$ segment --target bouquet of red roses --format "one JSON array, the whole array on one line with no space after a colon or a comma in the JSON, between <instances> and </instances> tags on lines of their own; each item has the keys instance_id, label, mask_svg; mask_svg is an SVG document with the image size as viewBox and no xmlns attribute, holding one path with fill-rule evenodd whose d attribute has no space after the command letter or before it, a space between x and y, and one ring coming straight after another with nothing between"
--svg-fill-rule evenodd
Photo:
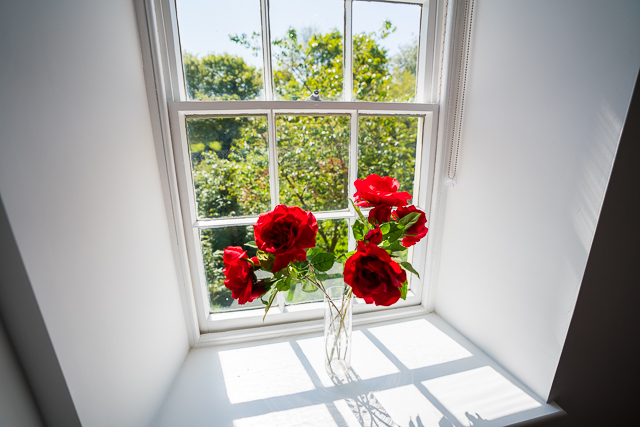
<instances>
[{"instance_id":1,"label":"bouquet of red roses","mask_svg":"<svg viewBox=\"0 0 640 427\"><path fill-rule=\"evenodd\" d=\"M357 191L354 195L355 203L351 201L358 216L352 228L357 244L355 251L338 255L326 252L316 247L316 236L318 225L314 215L299 208L279 205L271 212L261 215L254 226L255 246L258 250L257 256L250 259L241 247L227 247L223 253L225 286L232 291L232 296L241 305L260 297L266 306L265 317L278 291L287 291L297 283L302 283L303 291L312 292L319 289L328 297L323 283L335 262L344 262L344 282L352 288L348 293L363 299L366 303L387 306L407 297L407 271L418 274L409 262L403 261L400 256L405 249L414 245L427 234L425 213L408 203L412 197L408 192L398 191L399 184L396 179L373 174L363 179L357 179L354 184ZM255 273L258 269L272 273L271 277L258 280ZM367 220L359 207L372 207Z\"/></svg>"}]
</instances>

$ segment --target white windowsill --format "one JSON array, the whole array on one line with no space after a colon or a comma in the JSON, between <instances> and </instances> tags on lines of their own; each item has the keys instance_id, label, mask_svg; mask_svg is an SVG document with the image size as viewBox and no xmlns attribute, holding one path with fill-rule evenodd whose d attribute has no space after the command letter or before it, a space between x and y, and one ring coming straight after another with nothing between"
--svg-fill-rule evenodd
<instances>
[{"instance_id":1,"label":"white windowsill","mask_svg":"<svg viewBox=\"0 0 640 427\"><path fill-rule=\"evenodd\" d=\"M564 411L554 404L545 403L434 313L372 323L372 316L381 319L387 311L360 315L362 324L354 327L352 350L352 379L344 384L334 384L323 370L322 333L317 331L304 333L300 327L292 337L281 328L274 329L273 333L257 332L253 341L196 348L191 350L154 426L172 426L176 425L236 427L259 426L263 427L282 426L354 427L371 424L371 415L387 424L413 427L530 425L564 416Z\"/></svg>"}]
</instances>

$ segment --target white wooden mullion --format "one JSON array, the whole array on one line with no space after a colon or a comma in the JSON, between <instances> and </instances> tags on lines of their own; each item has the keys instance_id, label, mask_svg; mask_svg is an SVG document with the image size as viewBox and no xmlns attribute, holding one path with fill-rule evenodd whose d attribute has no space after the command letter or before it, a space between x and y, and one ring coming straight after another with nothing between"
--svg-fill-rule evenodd
<instances>
[{"instance_id":1,"label":"white wooden mullion","mask_svg":"<svg viewBox=\"0 0 640 427\"><path fill-rule=\"evenodd\" d=\"M345 0L344 5L345 5L344 20L344 34L343 32L344 40L343 81L343 99L347 102L351 102L353 99L353 48L352 25L352 0Z\"/></svg>"},{"instance_id":2,"label":"white wooden mullion","mask_svg":"<svg viewBox=\"0 0 640 427\"><path fill-rule=\"evenodd\" d=\"M279 203L279 187L278 164L276 141L276 124L274 111L273 110L269 112L268 119L268 142L269 146L268 150L269 154L269 178L271 202L271 209L274 209Z\"/></svg>"},{"instance_id":3,"label":"white wooden mullion","mask_svg":"<svg viewBox=\"0 0 640 427\"><path fill-rule=\"evenodd\" d=\"M354 183L358 176L358 140L359 118L359 113L356 109L351 115L350 144L349 167L349 180L348 195L353 201L355 190ZM355 249L356 242L352 232L352 227L355 220L356 212L350 202L349 204L349 209L353 216L349 221L348 238L348 248L350 251Z\"/></svg>"},{"instance_id":4,"label":"white wooden mullion","mask_svg":"<svg viewBox=\"0 0 640 427\"><path fill-rule=\"evenodd\" d=\"M264 98L266 101L270 101L274 99L273 87L272 58L271 52L270 29L269 0L260 0L262 34L261 35L262 43L263 65Z\"/></svg>"},{"instance_id":5,"label":"white wooden mullion","mask_svg":"<svg viewBox=\"0 0 640 427\"><path fill-rule=\"evenodd\" d=\"M263 110L275 110L279 113L289 111L311 111L315 112L334 111L340 111L347 113L352 110L369 111L386 111L390 114L402 114L406 112L411 114L434 111L438 109L438 104L426 103L362 102L324 101L320 102L308 101L279 101L240 100L236 101L183 101L169 102L169 108L178 110L187 114L222 114L232 111L242 114L248 114L252 111Z\"/></svg>"},{"instance_id":6,"label":"white wooden mullion","mask_svg":"<svg viewBox=\"0 0 640 427\"><path fill-rule=\"evenodd\" d=\"M430 101L431 85L431 81L430 77L432 65L432 60L427 55L430 39L429 41L428 34L430 25L429 16L429 8L426 4L421 6L421 15L419 36L418 55L417 62L418 66L417 73L416 102L425 102L426 99ZM432 0L431 3L435 3L435 0Z\"/></svg>"}]
</instances>

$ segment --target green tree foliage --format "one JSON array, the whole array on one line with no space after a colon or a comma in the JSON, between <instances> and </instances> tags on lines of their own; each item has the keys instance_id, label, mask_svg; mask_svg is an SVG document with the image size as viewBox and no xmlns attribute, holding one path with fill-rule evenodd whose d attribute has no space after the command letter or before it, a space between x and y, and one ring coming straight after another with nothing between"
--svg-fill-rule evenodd
<instances>
[{"instance_id":1,"label":"green tree foliage","mask_svg":"<svg viewBox=\"0 0 640 427\"><path fill-rule=\"evenodd\" d=\"M212 54L199 59L195 56L185 52L183 56L184 69L188 95L190 100L241 100L258 98L262 89L262 81L261 70L246 64L242 58L226 54L216 55Z\"/></svg>"},{"instance_id":2,"label":"green tree foliage","mask_svg":"<svg viewBox=\"0 0 640 427\"><path fill-rule=\"evenodd\" d=\"M213 218L259 214L270 210L269 170L266 117L188 118L187 129L199 218ZM346 209L349 184L349 116L285 116L276 118L278 179L280 202L312 211ZM274 87L277 99L304 100L317 88L324 101L342 99L343 83L343 36L337 28L324 34L308 29L298 31L291 27L283 37L274 39ZM360 101L411 101L415 94L416 57L417 44L403 47L399 55L391 58L379 42L395 30L387 21L377 33L363 33L354 36L354 96ZM396 117L361 117L359 125L358 176L363 177L371 173L394 176L401 182L401 190L413 191L418 118ZM262 95L261 71L246 64L241 58L224 54L201 58L185 53L183 57L189 99L200 100L256 99ZM256 250L243 244L254 239L252 227L241 226L201 230L202 251L212 310L229 308L233 301L223 283L222 249L228 246L243 246L252 257ZM345 219L319 221L318 246L325 251L339 254L347 252L348 231ZM307 294L293 287L287 297L287 301L296 302L318 297L315 293ZM230 36L233 40L259 53L255 40L260 36ZM331 271L329 280L339 277L340 271Z\"/></svg>"}]
</instances>

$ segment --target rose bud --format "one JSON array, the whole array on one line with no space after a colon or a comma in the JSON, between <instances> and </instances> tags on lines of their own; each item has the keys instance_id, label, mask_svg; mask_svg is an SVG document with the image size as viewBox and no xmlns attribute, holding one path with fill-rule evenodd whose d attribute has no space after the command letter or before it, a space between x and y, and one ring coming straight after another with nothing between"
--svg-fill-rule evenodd
<instances>
[{"instance_id":1,"label":"rose bud","mask_svg":"<svg viewBox=\"0 0 640 427\"><path fill-rule=\"evenodd\" d=\"M381 224L389 221L391 217L392 210L392 206L384 205L377 205L370 211L368 219L371 224Z\"/></svg>"},{"instance_id":2,"label":"rose bud","mask_svg":"<svg viewBox=\"0 0 640 427\"><path fill-rule=\"evenodd\" d=\"M239 247L232 246L224 249L223 256L224 267L223 272L226 278L223 283L232 293L232 297L238 300L239 304L243 305L248 302L251 302L266 292L266 287L258 282L256 284L256 279L253 272L254 266L252 262L248 261L246 252Z\"/></svg>"},{"instance_id":3,"label":"rose bud","mask_svg":"<svg viewBox=\"0 0 640 427\"><path fill-rule=\"evenodd\" d=\"M377 305L388 306L393 304L399 300L403 283L407 280L406 273L390 256L386 251L371 243L358 242L357 252L345 261L344 274L344 282L351 286L356 296L364 299L367 304L373 303Z\"/></svg>"},{"instance_id":4,"label":"rose bud","mask_svg":"<svg viewBox=\"0 0 640 427\"><path fill-rule=\"evenodd\" d=\"M428 230L425 226L427 221L425 213L418 209L414 205L398 208L392 215L394 219L398 220L414 212L419 212L420 214L417 222L404 231L405 235L401 242L404 247L409 247L414 245L427 235Z\"/></svg>"},{"instance_id":5,"label":"rose bud","mask_svg":"<svg viewBox=\"0 0 640 427\"><path fill-rule=\"evenodd\" d=\"M377 226L373 229L369 230L365 236L364 235L364 240L377 245L381 243L383 240L383 235L379 227Z\"/></svg>"},{"instance_id":6,"label":"rose bud","mask_svg":"<svg viewBox=\"0 0 640 427\"><path fill-rule=\"evenodd\" d=\"M276 272L288 266L291 261L306 261L306 249L315 247L315 239L318 228L317 221L313 214L296 207L288 207L284 205L277 205L273 211L260 215L258 221L253 225L256 244L260 250L275 255L275 261L271 272Z\"/></svg>"}]
</instances>

